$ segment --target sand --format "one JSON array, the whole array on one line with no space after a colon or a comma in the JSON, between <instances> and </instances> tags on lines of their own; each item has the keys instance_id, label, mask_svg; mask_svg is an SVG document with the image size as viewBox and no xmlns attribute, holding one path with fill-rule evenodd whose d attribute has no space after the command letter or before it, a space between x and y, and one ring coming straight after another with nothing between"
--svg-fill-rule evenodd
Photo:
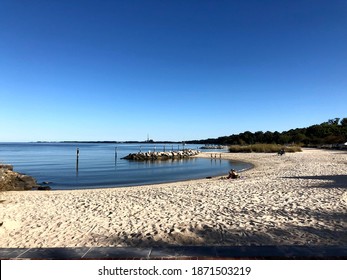
<instances>
[{"instance_id":1,"label":"sand","mask_svg":"<svg viewBox=\"0 0 347 280\"><path fill-rule=\"evenodd\" d=\"M225 180L218 178L204 179L145 186L106 189L63 191L40 191L6 192L0 193L0 248L13 248L109 246L140 246L191 245L347 245L347 153L339 151L313 150L306 149L302 153L288 154L281 156L270 154L235 154L223 153L221 158L248 161L256 166L252 169L241 173L241 179ZM200 156L210 157L208 153Z\"/></svg>"}]
</instances>

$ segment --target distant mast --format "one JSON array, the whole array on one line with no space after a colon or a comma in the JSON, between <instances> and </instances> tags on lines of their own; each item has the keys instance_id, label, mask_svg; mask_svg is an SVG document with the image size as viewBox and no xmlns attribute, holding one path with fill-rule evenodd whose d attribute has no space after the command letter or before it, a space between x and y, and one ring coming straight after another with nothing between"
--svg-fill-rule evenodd
<instances>
[{"instance_id":1,"label":"distant mast","mask_svg":"<svg viewBox=\"0 0 347 280\"><path fill-rule=\"evenodd\" d=\"M149 143L153 143L154 141L153 140L149 138L149 134L147 134L147 140L144 142Z\"/></svg>"}]
</instances>

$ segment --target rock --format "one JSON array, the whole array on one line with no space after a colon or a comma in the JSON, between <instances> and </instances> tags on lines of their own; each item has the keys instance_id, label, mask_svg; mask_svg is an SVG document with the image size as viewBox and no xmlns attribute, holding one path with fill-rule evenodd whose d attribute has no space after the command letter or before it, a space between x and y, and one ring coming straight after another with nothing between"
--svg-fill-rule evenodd
<instances>
[{"instance_id":1,"label":"rock","mask_svg":"<svg viewBox=\"0 0 347 280\"><path fill-rule=\"evenodd\" d=\"M51 187L49 186L40 186L36 189L41 190L51 190Z\"/></svg>"},{"instance_id":2,"label":"rock","mask_svg":"<svg viewBox=\"0 0 347 280\"><path fill-rule=\"evenodd\" d=\"M47 185L53 183L49 181L45 181L41 183L43 184L41 185Z\"/></svg>"},{"instance_id":3,"label":"rock","mask_svg":"<svg viewBox=\"0 0 347 280\"><path fill-rule=\"evenodd\" d=\"M13 171L13 168L0 168L0 191L12 191L29 190L33 189L37 184L36 180L33 177Z\"/></svg>"},{"instance_id":4,"label":"rock","mask_svg":"<svg viewBox=\"0 0 347 280\"><path fill-rule=\"evenodd\" d=\"M199 151L195 150L183 150L185 151L169 152L150 152L142 153L142 152L130 154L122 158L123 159L139 161L154 160L165 160L169 159L188 158L199 154Z\"/></svg>"},{"instance_id":5,"label":"rock","mask_svg":"<svg viewBox=\"0 0 347 280\"><path fill-rule=\"evenodd\" d=\"M5 169L13 171L13 166L8 164L0 164L0 169Z\"/></svg>"}]
</instances>

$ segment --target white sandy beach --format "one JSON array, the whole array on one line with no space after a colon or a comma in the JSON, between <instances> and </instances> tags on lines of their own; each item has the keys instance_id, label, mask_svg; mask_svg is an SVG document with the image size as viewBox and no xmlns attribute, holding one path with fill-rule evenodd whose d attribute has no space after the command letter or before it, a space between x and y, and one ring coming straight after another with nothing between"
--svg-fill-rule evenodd
<instances>
[{"instance_id":1,"label":"white sandy beach","mask_svg":"<svg viewBox=\"0 0 347 280\"><path fill-rule=\"evenodd\" d=\"M288 154L281 156L270 154L221 154L224 159L244 160L255 164L255 168L241 173L242 179L222 180L218 178L196 180L145 186L108 189L61 191L39 191L5 192L0 194L0 247L5 248L112 246L208 245L347 245L347 153L338 151L310 150L306 149L302 153ZM209 153L202 156L210 157Z\"/></svg>"}]
</instances>

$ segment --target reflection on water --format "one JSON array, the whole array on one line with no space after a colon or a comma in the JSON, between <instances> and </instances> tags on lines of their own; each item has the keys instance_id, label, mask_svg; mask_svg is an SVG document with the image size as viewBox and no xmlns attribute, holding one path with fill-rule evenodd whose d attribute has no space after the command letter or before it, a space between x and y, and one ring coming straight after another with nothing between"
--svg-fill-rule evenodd
<instances>
[{"instance_id":1,"label":"reflection on water","mask_svg":"<svg viewBox=\"0 0 347 280\"><path fill-rule=\"evenodd\" d=\"M39 183L50 180L52 189L72 189L106 187L126 186L157 183L200 178L222 175L226 174L232 168L239 170L252 167L250 164L221 160L219 154L210 159L201 158L173 159L154 161L130 161L121 159L128 154L141 151L168 151L168 149L175 149L175 145L131 144L109 144L55 143L0 143L0 162L12 163L16 171L28 174L36 178ZM187 149L195 149L199 147L192 145L186 145Z\"/></svg>"},{"instance_id":2,"label":"reflection on water","mask_svg":"<svg viewBox=\"0 0 347 280\"><path fill-rule=\"evenodd\" d=\"M76 153L76 176L78 176L79 162L79 148L77 148Z\"/></svg>"}]
</instances>

